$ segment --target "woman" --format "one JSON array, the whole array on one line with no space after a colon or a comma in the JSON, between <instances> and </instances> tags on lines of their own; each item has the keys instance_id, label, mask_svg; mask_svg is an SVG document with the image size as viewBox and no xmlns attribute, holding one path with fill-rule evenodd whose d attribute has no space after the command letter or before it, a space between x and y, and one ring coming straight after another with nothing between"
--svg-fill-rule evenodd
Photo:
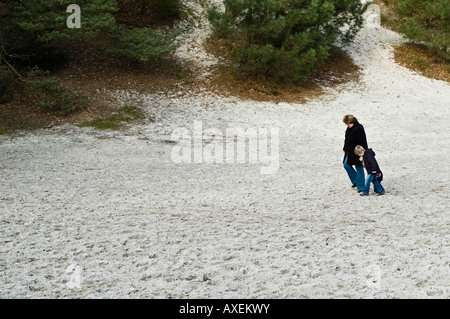
<instances>
[{"instance_id":1,"label":"woman","mask_svg":"<svg viewBox=\"0 0 450 319\"><path fill-rule=\"evenodd\" d=\"M365 175L363 166L358 157L355 153L355 147L359 145L365 148L363 149L368 149L365 131L363 126L358 122L357 118L352 115L344 115L343 121L347 126L345 134L345 139L344 146L343 150L345 154L344 157L343 165L350 179L353 188L357 188L358 192L362 192L364 188Z\"/></svg>"}]
</instances>

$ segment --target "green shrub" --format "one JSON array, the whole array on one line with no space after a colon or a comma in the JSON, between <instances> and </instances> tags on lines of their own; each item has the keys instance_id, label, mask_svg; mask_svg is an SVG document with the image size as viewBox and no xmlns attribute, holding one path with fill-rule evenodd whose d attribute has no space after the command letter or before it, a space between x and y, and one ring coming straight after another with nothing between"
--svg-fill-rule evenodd
<instances>
[{"instance_id":1,"label":"green shrub","mask_svg":"<svg viewBox=\"0 0 450 319\"><path fill-rule=\"evenodd\" d=\"M46 79L42 80L33 80L31 87L32 91L39 96L39 106L52 110L55 114L64 116L75 111L81 106L85 106L89 103L88 99L72 92L68 89L62 86L59 79Z\"/></svg>"},{"instance_id":2,"label":"green shrub","mask_svg":"<svg viewBox=\"0 0 450 319\"><path fill-rule=\"evenodd\" d=\"M390 4L396 15L394 22L398 27L400 32L404 33L410 39L426 44L432 53L449 62L450 58L450 0L436 0L432 1L414 0L390 0Z\"/></svg>"},{"instance_id":3,"label":"green shrub","mask_svg":"<svg viewBox=\"0 0 450 319\"><path fill-rule=\"evenodd\" d=\"M210 22L214 31L214 36L218 38L222 38L224 39L228 38L233 34L234 30L232 23L232 16L220 13L217 7L214 6L208 10L207 15L208 19Z\"/></svg>"},{"instance_id":4,"label":"green shrub","mask_svg":"<svg viewBox=\"0 0 450 319\"><path fill-rule=\"evenodd\" d=\"M13 63L22 66L27 66L39 65L42 69L54 70L65 63L67 59L62 50L57 48L87 40L103 42L108 48L108 52L134 60L144 62L169 53L173 51L175 47L173 40L180 33L161 34L149 28L142 28L130 29L118 24L115 19L114 15L118 10L118 0L80 0L76 2L81 8L81 28L69 29L66 24L66 20L69 16L65 8L74 1L68 0L25 0L23 1L9 1L5 17L0 17L0 50L2 45L8 53L15 56ZM161 13L158 17L176 15L181 5L179 0L150 1L142 0L150 6L157 6Z\"/></svg>"},{"instance_id":5,"label":"green shrub","mask_svg":"<svg viewBox=\"0 0 450 319\"><path fill-rule=\"evenodd\" d=\"M98 118L84 122L79 125L81 127L93 127L100 130L118 130L122 127L123 123L127 123L143 118L144 114L141 110L134 106L125 106L121 108L117 112L106 117Z\"/></svg>"},{"instance_id":6,"label":"green shrub","mask_svg":"<svg viewBox=\"0 0 450 319\"><path fill-rule=\"evenodd\" d=\"M168 34L160 34L150 28L125 29L121 27L113 36L113 47L109 48L107 52L115 55L124 57L133 60L141 62L146 62L155 59L172 52L175 48L173 41L180 32L176 32Z\"/></svg>"},{"instance_id":7,"label":"green shrub","mask_svg":"<svg viewBox=\"0 0 450 319\"><path fill-rule=\"evenodd\" d=\"M242 75L259 76L283 82L297 82L305 81L310 73L316 69L329 55L330 50L338 44L343 45L351 42L363 24L363 19L362 15L368 5L363 5L360 0L287 0L283 1L269 0L224 0L225 12L220 12L215 6L209 10L208 17L212 25L215 37L223 38L238 34L245 38L242 47L236 51L234 58Z\"/></svg>"}]
</instances>

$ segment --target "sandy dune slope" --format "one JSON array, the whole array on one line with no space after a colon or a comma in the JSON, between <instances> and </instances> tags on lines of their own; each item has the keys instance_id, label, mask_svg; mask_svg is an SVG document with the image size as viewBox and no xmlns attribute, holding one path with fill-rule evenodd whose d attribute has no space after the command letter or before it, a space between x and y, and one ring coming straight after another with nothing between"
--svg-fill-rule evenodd
<instances>
[{"instance_id":1,"label":"sandy dune slope","mask_svg":"<svg viewBox=\"0 0 450 319\"><path fill-rule=\"evenodd\" d=\"M68 126L0 139L0 298L380 298L448 298L450 289L449 204L450 88L447 83L423 77L397 65L392 58L392 45L403 40L399 35L383 28L364 28L348 51L363 71L360 81L333 89L316 99L296 104L247 101L210 92L139 95L133 92L109 92L126 103L131 101L142 106L155 119L121 132L99 132L91 129ZM183 126L193 135L196 122L203 130L214 129L225 133L227 128L240 127L247 129L279 128L279 164L274 174L260 174L264 163L174 163L171 156L175 146L173 132ZM357 116L365 127L370 147L374 149L385 176L386 196L361 198L351 187L341 163L345 127L340 119L348 112ZM208 66L216 62L200 49L207 27L200 23L197 27L197 37L184 39L178 55L197 61L200 74L208 77ZM204 135L203 147L211 141Z\"/></svg>"}]
</instances>

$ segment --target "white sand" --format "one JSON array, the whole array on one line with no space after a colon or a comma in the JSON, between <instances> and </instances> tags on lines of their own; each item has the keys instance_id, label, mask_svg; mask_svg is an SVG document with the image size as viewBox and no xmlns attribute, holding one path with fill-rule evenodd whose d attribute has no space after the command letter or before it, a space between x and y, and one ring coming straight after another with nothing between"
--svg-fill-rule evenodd
<instances>
[{"instance_id":1,"label":"white sand","mask_svg":"<svg viewBox=\"0 0 450 319\"><path fill-rule=\"evenodd\" d=\"M113 92L123 103L132 102L143 107L157 122L146 121L121 132L104 132L69 126L0 138L0 298L450 298L449 247L449 112L450 90L447 83L426 78L399 66L392 60L392 45L403 40L388 29L363 29L349 51L364 73L360 81L342 86L304 104L264 103L228 98L212 92L171 92L167 94L139 95L132 92ZM260 164L174 164L171 159L172 144L167 142L175 128L186 125L192 132L194 121L202 121L204 128L251 127L280 127L280 168L275 175L261 175ZM386 196L362 198L352 189L341 163L345 127L340 120L346 113L353 113L365 127L370 147L374 149L385 176ZM197 64L205 73L212 60L202 63ZM177 54L187 56L190 52L183 46ZM201 52L201 43L195 43L196 52ZM203 281L203 274L208 274L209 280Z\"/></svg>"}]
</instances>

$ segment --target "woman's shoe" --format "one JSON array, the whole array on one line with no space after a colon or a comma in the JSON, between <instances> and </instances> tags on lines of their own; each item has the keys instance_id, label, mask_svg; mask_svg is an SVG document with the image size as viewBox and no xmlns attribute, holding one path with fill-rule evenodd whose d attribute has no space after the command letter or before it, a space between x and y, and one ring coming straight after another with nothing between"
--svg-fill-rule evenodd
<instances>
[{"instance_id":1,"label":"woman's shoe","mask_svg":"<svg viewBox=\"0 0 450 319\"><path fill-rule=\"evenodd\" d=\"M378 195L375 196L381 196L385 194L385 191L382 191L376 194Z\"/></svg>"},{"instance_id":2,"label":"woman's shoe","mask_svg":"<svg viewBox=\"0 0 450 319\"><path fill-rule=\"evenodd\" d=\"M369 196L369 194L367 193L365 193L361 191L360 197L361 196Z\"/></svg>"}]
</instances>

